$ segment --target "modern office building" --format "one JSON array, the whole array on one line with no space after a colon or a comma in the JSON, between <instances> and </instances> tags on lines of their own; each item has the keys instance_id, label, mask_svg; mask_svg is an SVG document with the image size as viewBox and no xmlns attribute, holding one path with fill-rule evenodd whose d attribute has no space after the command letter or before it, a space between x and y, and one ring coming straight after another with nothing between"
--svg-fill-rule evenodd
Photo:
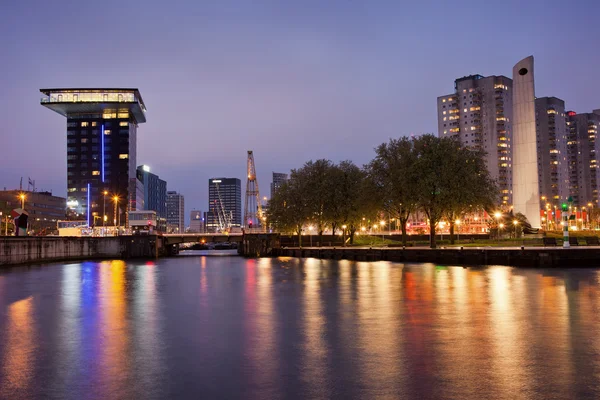
<instances>
[{"instance_id":1,"label":"modern office building","mask_svg":"<svg viewBox=\"0 0 600 400\"><path fill-rule=\"evenodd\" d=\"M483 150L486 154L486 164L489 170L491 177L497 181L501 194L501 203L507 207L512 203L512 114L512 80L504 76L493 76L471 75L455 80L455 93L437 97L438 121L438 137L457 136L463 145Z\"/></svg>"},{"instance_id":2,"label":"modern office building","mask_svg":"<svg viewBox=\"0 0 600 400\"><path fill-rule=\"evenodd\" d=\"M184 217L185 210L184 203L184 196L180 194L175 191L167 191L167 233L181 233L185 232Z\"/></svg>"},{"instance_id":3,"label":"modern office building","mask_svg":"<svg viewBox=\"0 0 600 400\"><path fill-rule=\"evenodd\" d=\"M150 167L146 165L137 166L137 173L140 178L143 188L144 209L155 211L157 214L157 229L162 232L166 232L167 218L167 182L159 178L159 176L150 172Z\"/></svg>"},{"instance_id":4,"label":"modern office building","mask_svg":"<svg viewBox=\"0 0 600 400\"><path fill-rule=\"evenodd\" d=\"M95 217L105 218L109 224L116 221L126 222L127 215L126 211L135 207L135 194L132 190L136 185L136 155L137 129L139 124L146 122L146 108L138 89L70 89L40 89L44 95L41 100L42 105L67 118L66 134L67 140L67 206L81 214L92 224ZM105 198L110 201L106 205Z\"/></svg>"},{"instance_id":5,"label":"modern office building","mask_svg":"<svg viewBox=\"0 0 600 400\"><path fill-rule=\"evenodd\" d=\"M535 105L534 64L533 56L529 56L516 64L513 68L513 153L513 205L515 213L523 213L533 228L541 228L538 164Z\"/></svg>"},{"instance_id":6,"label":"modern office building","mask_svg":"<svg viewBox=\"0 0 600 400\"><path fill-rule=\"evenodd\" d=\"M209 207L206 222L206 228L208 232L213 232L222 231L231 227L238 228L242 226L241 192L241 181L236 178L213 178L209 180Z\"/></svg>"},{"instance_id":7,"label":"modern office building","mask_svg":"<svg viewBox=\"0 0 600 400\"><path fill-rule=\"evenodd\" d=\"M192 210L190 214L190 221L189 232L192 233L203 233L204 231L204 218L203 213L199 210Z\"/></svg>"},{"instance_id":8,"label":"modern office building","mask_svg":"<svg viewBox=\"0 0 600 400\"><path fill-rule=\"evenodd\" d=\"M270 198L273 198L273 196L275 192L282 184L288 180L288 174L284 173L280 173L274 172L272 174L272 182L270 186Z\"/></svg>"},{"instance_id":9,"label":"modern office building","mask_svg":"<svg viewBox=\"0 0 600 400\"><path fill-rule=\"evenodd\" d=\"M66 220L66 199L63 197L54 196L49 192L38 192L19 190L5 190L0 192L0 209L2 222L0 225L2 228L0 235L12 231L12 222L9 222L9 229L7 230L5 225L8 216L8 220L11 221L10 216L11 210L23 207L29 215L28 222L29 229L35 233L46 234L52 233L57 230L57 220Z\"/></svg>"},{"instance_id":10,"label":"modern office building","mask_svg":"<svg viewBox=\"0 0 600 400\"><path fill-rule=\"evenodd\" d=\"M600 142L598 139L598 129L600 125L600 108L590 113L578 113L571 111L567 112L567 141L569 168L570 188L570 194L573 199L573 206L582 207L592 205L597 208L599 197L598 193L600 180L599 164Z\"/></svg>"},{"instance_id":11,"label":"modern office building","mask_svg":"<svg viewBox=\"0 0 600 400\"><path fill-rule=\"evenodd\" d=\"M555 97L543 97L535 99L538 170L539 191L542 202L541 206L544 210L545 204L552 208L561 204L567 200L570 194L569 189L569 172L567 148L567 130L565 105L564 101Z\"/></svg>"}]
</instances>

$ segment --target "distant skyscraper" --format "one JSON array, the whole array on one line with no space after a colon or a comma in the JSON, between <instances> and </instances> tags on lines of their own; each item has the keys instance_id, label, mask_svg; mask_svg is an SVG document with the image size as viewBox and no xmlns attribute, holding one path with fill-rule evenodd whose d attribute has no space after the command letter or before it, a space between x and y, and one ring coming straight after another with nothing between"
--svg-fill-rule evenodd
<instances>
[{"instance_id":1,"label":"distant skyscraper","mask_svg":"<svg viewBox=\"0 0 600 400\"><path fill-rule=\"evenodd\" d=\"M557 207L569 198L569 171L567 149L567 131L565 107L564 101L555 97L542 97L535 100L538 169L539 191L542 202ZM545 209L544 203L540 208Z\"/></svg>"},{"instance_id":2,"label":"distant skyscraper","mask_svg":"<svg viewBox=\"0 0 600 400\"><path fill-rule=\"evenodd\" d=\"M540 207L540 198L538 176L538 162L536 128L534 74L534 62L533 57L529 56L516 64L513 68L513 113L513 198L514 212L524 214L533 228L541 228Z\"/></svg>"},{"instance_id":3,"label":"distant skyscraper","mask_svg":"<svg viewBox=\"0 0 600 400\"><path fill-rule=\"evenodd\" d=\"M438 97L437 101L438 113L438 137L458 136L464 146L481 149L486 153L485 161L490 173L491 177L497 181L501 194L501 203L507 206L511 204L512 200L511 188L512 184L512 149L511 145L512 131L511 121L512 115L512 80L504 76L490 76L472 75L455 80L455 93Z\"/></svg>"},{"instance_id":4,"label":"distant skyscraper","mask_svg":"<svg viewBox=\"0 0 600 400\"><path fill-rule=\"evenodd\" d=\"M273 198L273 196L275 192L282 184L288 180L288 174L283 173L279 173L273 172L272 175L272 181L270 189L270 198Z\"/></svg>"},{"instance_id":5,"label":"distant skyscraper","mask_svg":"<svg viewBox=\"0 0 600 400\"><path fill-rule=\"evenodd\" d=\"M41 104L67 118L67 206L83 215L92 223L95 216L101 219L104 212L108 225L117 219L123 224L126 220L126 211L135 207L135 192L131 190L136 184L136 142L138 124L146 122L146 108L138 89L40 89L44 96L41 100ZM116 195L118 217L112 214ZM105 198L111 203L104 208ZM105 190L109 195L104 195Z\"/></svg>"},{"instance_id":6,"label":"distant skyscraper","mask_svg":"<svg viewBox=\"0 0 600 400\"><path fill-rule=\"evenodd\" d=\"M199 210L192 210L190 214L190 223L189 232L196 233L200 233L204 232L204 218L203 213Z\"/></svg>"},{"instance_id":7,"label":"distant skyscraper","mask_svg":"<svg viewBox=\"0 0 600 400\"><path fill-rule=\"evenodd\" d=\"M573 205L579 207L586 207L590 203L597 208L599 198L598 194L600 179L600 173L599 168L600 140L598 140L598 128L600 125L600 108L590 113L583 113L579 114L572 111L567 112L568 135L568 139L567 143L568 151L570 186L570 194L573 198Z\"/></svg>"},{"instance_id":8,"label":"distant skyscraper","mask_svg":"<svg viewBox=\"0 0 600 400\"><path fill-rule=\"evenodd\" d=\"M167 191L167 231L175 233L182 233L185 231L184 218L185 209L184 208L184 196L180 194L175 191Z\"/></svg>"},{"instance_id":9,"label":"distant skyscraper","mask_svg":"<svg viewBox=\"0 0 600 400\"><path fill-rule=\"evenodd\" d=\"M157 229L163 232L166 230L167 220L167 182L159 178L159 176L150 172L150 168L146 165L137 166L137 173L141 178L143 186L144 209L149 210L156 211L157 215Z\"/></svg>"},{"instance_id":10,"label":"distant skyscraper","mask_svg":"<svg viewBox=\"0 0 600 400\"><path fill-rule=\"evenodd\" d=\"M241 181L236 178L213 178L209 180L209 208L206 221L206 227L209 232L214 232L218 231L222 228L227 228L228 221L231 227L241 227L242 220L241 197Z\"/></svg>"}]
</instances>

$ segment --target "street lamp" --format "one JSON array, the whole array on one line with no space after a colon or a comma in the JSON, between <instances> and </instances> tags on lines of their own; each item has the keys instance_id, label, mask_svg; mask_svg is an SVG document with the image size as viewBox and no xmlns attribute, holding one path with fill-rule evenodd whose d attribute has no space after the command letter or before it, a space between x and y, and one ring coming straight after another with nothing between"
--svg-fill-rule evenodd
<instances>
[{"instance_id":1,"label":"street lamp","mask_svg":"<svg viewBox=\"0 0 600 400\"><path fill-rule=\"evenodd\" d=\"M501 213L502 212L496 211L494 215L494 217L495 215L497 226L499 222L499 218L500 219L502 215ZM498 239L500 239L500 233L498 230Z\"/></svg>"},{"instance_id":2,"label":"street lamp","mask_svg":"<svg viewBox=\"0 0 600 400\"><path fill-rule=\"evenodd\" d=\"M108 195L108 191L105 190L103 193L104 197L103 198L103 227L105 227L105 225L107 218L105 210L106 206L106 196Z\"/></svg>"},{"instance_id":3,"label":"street lamp","mask_svg":"<svg viewBox=\"0 0 600 400\"><path fill-rule=\"evenodd\" d=\"M19 197L21 201L21 207L24 211L24 204L26 197L24 193L21 193L19 196Z\"/></svg>"},{"instance_id":4,"label":"street lamp","mask_svg":"<svg viewBox=\"0 0 600 400\"><path fill-rule=\"evenodd\" d=\"M309 228L310 236L310 245L312 248L312 234L313 226L311 225L309 225L308 230Z\"/></svg>"},{"instance_id":5,"label":"street lamp","mask_svg":"<svg viewBox=\"0 0 600 400\"><path fill-rule=\"evenodd\" d=\"M499 226L498 236L500 239L500 233L503 228L504 228L504 224L502 223L500 223Z\"/></svg>"},{"instance_id":6,"label":"street lamp","mask_svg":"<svg viewBox=\"0 0 600 400\"><path fill-rule=\"evenodd\" d=\"M515 240L517 237L517 227L519 223L519 221L515 219L514 221L513 219L513 223L515 227Z\"/></svg>"},{"instance_id":7,"label":"street lamp","mask_svg":"<svg viewBox=\"0 0 600 400\"><path fill-rule=\"evenodd\" d=\"M113 198L114 204L114 216L113 223L116 228L117 225L117 206L119 199L119 198L116 194Z\"/></svg>"},{"instance_id":8,"label":"street lamp","mask_svg":"<svg viewBox=\"0 0 600 400\"><path fill-rule=\"evenodd\" d=\"M382 239L382 241L386 240L384 238L384 231L383 229L385 225L386 224L384 220L381 220L380 223L381 227Z\"/></svg>"},{"instance_id":9,"label":"street lamp","mask_svg":"<svg viewBox=\"0 0 600 400\"><path fill-rule=\"evenodd\" d=\"M461 221L462 220L458 219L455 222L456 227L457 225L457 240L460 240L460 227Z\"/></svg>"}]
</instances>

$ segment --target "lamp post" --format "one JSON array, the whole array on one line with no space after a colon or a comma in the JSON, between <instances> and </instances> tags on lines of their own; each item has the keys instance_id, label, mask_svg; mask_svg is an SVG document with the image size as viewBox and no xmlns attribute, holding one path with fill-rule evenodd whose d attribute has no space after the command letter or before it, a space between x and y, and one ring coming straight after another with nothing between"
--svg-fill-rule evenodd
<instances>
[{"instance_id":1,"label":"lamp post","mask_svg":"<svg viewBox=\"0 0 600 400\"><path fill-rule=\"evenodd\" d=\"M343 246L347 245L346 244L345 235L347 226L346 225L342 225L343 235Z\"/></svg>"},{"instance_id":2,"label":"lamp post","mask_svg":"<svg viewBox=\"0 0 600 400\"><path fill-rule=\"evenodd\" d=\"M502 223L500 223L498 227L499 227L498 234L498 238L500 238L500 234L502 229L504 228L504 224Z\"/></svg>"},{"instance_id":3,"label":"lamp post","mask_svg":"<svg viewBox=\"0 0 600 400\"><path fill-rule=\"evenodd\" d=\"M593 219L592 219L590 214L592 214L593 208L593 203L591 202L587 204L589 209L587 214L588 224L590 230L593 230Z\"/></svg>"},{"instance_id":4,"label":"lamp post","mask_svg":"<svg viewBox=\"0 0 600 400\"><path fill-rule=\"evenodd\" d=\"M455 222L456 227L457 225L457 240L460 240L460 227L461 221L462 220L458 219Z\"/></svg>"},{"instance_id":5,"label":"lamp post","mask_svg":"<svg viewBox=\"0 0 600 400\"><path fill-rule=\"evenodd\" d=\"M385 221L383 220L380 221L382 237L382 243L385 239L384 238L384 231Z\"/></svg>"},{"instance_id":6,"label":"lamp post","mask_svg":"<svg viewBox=\"0 0 600 400\"><path fill-rule=\"evenodd\" d=\"M21 207L24 211L24 208L25 210L24 205L26 197L24 193L21 193L19 196L19 197L21 201Z\"/></svg>"},{"instance_id":7,"label":"lamp post","mask_svg":"<svg viewBox=\"0 0 600 400\"><path fill-rule=\"evenodd\" d=\"M499 220L502 215L498 210L494 215L496 219L497 225L498 227L499 225ZM500 239L500 233L498 229L498 239Z\"/></svg>"},{"instance_id":8,"label":"lamp post","mask_svg":"<svg viewBox=\"0 0 600 400\"><path fill-rule=\"evenodd\" d=\"M312 234L313 226L311 225L307 228L309 229L310 241L310 245L312 248Z\"/></svg>"},{"instance_id":9,"label":"lamp post","mask_svg":"<svg viewBox=\"0 0 600 400\"><path fill-rule=\"evenodd\" d=\"M106 197L108 193L106 190L103 193L103 227L105 227L106 219L107 221L105 209L106 207Z\"/></svg>"},{"instance_id":10,"label":"lamp post","mask_svg":"<svg viewBox=\"0 0 600 400\"><path fill-rule=\"evenodd\" d=\"M513 219L513 223L515 228L515 240L517 237L517 227L519 223L519 221L515 219L514 221Z\"/></svg>"},{"instance_id":11,"label":"lamp post","mask_svg":"<svg viewBox=\"0 0 600 400\"><path fill-rule=\"evenodd\" d=\"M113 224L116 228L117 224L117 206L119 199L119 197L115 195L113 198L114 204L114 213Z\"/></svg>"}]
</instances>

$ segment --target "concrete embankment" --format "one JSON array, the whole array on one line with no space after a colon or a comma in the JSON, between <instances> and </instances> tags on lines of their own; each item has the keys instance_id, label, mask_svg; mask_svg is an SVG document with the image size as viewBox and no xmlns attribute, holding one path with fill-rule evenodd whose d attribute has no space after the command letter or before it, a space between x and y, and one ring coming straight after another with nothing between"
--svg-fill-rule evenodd
<instances>
[{"instance_id":1,"label":"concrete embankment","mask_svg":"<svg viewBox=\"0 0 600 400\"><path fill-rule=\"evenodd\" d=\"M0 238L0 266L33 263L90 259L118 259L141 258L152 258L162 253L161 240L157 241L155 236L118 236L116 237L6 237Z\"/></svg>"},{"instance_id":2,"label":"concrete embankment","mask_svg":"<svg viewBox=\"0 0 600 400\"><path fill-rule=\"evenodd\" d=\"M418 248L354 248L350 247L330 248L299 248L281 248L273 249L273 256L308 257L339 260L343 259L359 261L378 261L383 260L397 262L425 262L449 265L503 265L523 267L600 267L600 247L584 247L567 249L538 247L534 248L448 248L440 249Z\"/></svg>"}]
</instances>

